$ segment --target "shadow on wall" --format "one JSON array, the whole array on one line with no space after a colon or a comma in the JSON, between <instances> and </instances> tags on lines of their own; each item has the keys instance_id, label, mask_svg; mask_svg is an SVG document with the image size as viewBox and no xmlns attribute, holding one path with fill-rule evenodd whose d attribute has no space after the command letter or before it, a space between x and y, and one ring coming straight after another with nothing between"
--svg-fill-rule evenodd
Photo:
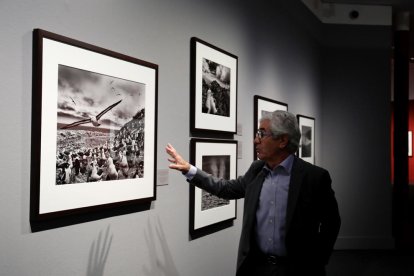
<instances>
[{"instance_id":1,"label":"shadow on wall","mask_svg":"<svg viewBox=\"0 0 414 276\"><path fill-rule=\"evenodd\" d=\"M90 251L87 272L87 276L103 276L103 274L106 263L111 245L112 244L113 234L110 234L110 227L108 226L105 233L105 237L102 237L102 232L101 230L98 236L98 239L92 243Z\"/></svg>"},{"instance_id":2,"label":"shadow on wall","mask_svg":"<svg viewBox=\"0 0 414 276\"><path fill-rule=\"evenodd\" d=\"M148 226L145 232L145 237L149 254L149 258L150 262L149 265L144 265L143 270L144 275L151 276L155 275L160 276L179 276L179 274L173 260L172 255L169 249L165 235L160 221L158 217L155 223L151 223L151 221L149 218L147 225ZM155 224L153 228L152 224Z\"/></svg>"}]
</instances>

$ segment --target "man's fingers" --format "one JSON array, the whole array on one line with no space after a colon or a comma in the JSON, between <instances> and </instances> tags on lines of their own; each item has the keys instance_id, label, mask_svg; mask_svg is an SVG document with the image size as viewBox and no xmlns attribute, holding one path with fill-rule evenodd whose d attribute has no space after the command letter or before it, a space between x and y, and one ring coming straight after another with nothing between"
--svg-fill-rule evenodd
<instances>
[{"instance_id":1,"label":"man's fingers","mask_svg":"<svg viewBox=\"0 0 414 276\"><path fill-rule=\"evenodd\" d=\"M188 171L187 165L189 164L177 153L177 152L173 146L172 146L169 142L165 148L167 153L170 157L169 159L168 157L168 161L172 163L167 166L171 169L173 169L181 171Z\"/></svg>"},{"instance_id":2,"label":"man's fingers","mask_svg":"<svg viewBox=\"0 0 414 276\"><path fill-rule=\"evenodd\" d=\"M174 169L179 170L183 169L183 166L182 165L174 164L170 164L169 167L170 169Z\"/></svg>"},{"instance_id":3,"label":"man's fingers","mask_svg":"<svg viewBox=\"0 0 414 276\"><path fill-rule=\"evenodd\" d=\"M172 152L170 153L176 152L174 148L171 144L168 143L166 147L167 152Z\"/></svg>"},{"instance_id":4,"label":"man's fingers","mask_svg":"<svg viewBox=\"0 0 414 276\"><path fill-rule=\"evenodd\" d=\"M176 156L180 156L175 152L172 152L167 150L167 155L168 153L171 157L176 158L178 157Z\"/></svg>"}]
</instances>

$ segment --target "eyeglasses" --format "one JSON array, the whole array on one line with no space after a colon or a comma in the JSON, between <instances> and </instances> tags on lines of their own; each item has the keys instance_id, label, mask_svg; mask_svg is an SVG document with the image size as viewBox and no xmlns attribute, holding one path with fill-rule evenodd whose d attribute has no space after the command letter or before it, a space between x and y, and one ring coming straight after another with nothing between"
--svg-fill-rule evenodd
<instances>
[{"instance_id":1,"label":"eyeglasses","mask_svg":"<svg viewBox=\"0 0 414 276\"><path fill-rule=\"evenodd\" d=\"M263 129L258 129L256 133L256 137L260 139L264 139L262 138L272 136L272 133L271 132L267 132Z\"/></svg>"}]
</instances>

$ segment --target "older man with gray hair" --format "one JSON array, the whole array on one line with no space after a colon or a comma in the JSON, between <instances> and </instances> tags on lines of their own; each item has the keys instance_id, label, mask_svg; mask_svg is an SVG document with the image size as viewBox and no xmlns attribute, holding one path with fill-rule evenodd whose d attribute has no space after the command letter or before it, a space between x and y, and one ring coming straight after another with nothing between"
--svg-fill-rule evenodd
<instances>
[{"instance_id":1,"label":"older man with gray hair","mask_svg":"<svg viewBox=\"0 0 414 276\"><path fill-rule=\"evenodd\" d=\"M244 206L243 225L240 240L236 276L258 276L325 275L325 268L333 249L341 223L337 202L331 187L331 179L327 170L306 162L294 155L299 146L300 132L296 118L293 114L285 111L275 111L262 118L254 140L255 147L259 160L253 162L248 170L244 175L233 180L218 179L191 165L168 143L166 149L171 163L169 167L185 174L189 183L218 196L222 198L231 199L244 198Z\"/></svg>"}]
</instances>

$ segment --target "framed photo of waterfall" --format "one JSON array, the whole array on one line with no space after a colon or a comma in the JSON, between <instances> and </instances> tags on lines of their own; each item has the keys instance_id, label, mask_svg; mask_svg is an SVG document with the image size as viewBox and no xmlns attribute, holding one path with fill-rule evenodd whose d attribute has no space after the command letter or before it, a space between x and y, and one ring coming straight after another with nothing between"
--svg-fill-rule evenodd
<instances>
[{"instance_id":1,"label":"framed photo of waterfall","mask_svg":"<svg viewBox=\"0 0 414 276\"><path fill-rule=\"evenodd\" d=\"M35 29L33 33L33 71L31 201L31 221L42 221L118 208L126 208L155 200L156 196L157 96L158 69L157 65L40 29Z\"/></svg>"},{"instance_id":2,"label":"framed photo of waterfall","mask_svg":"<svg viewBox=\"0 0 414 276\"><path fill-rule=\"evenodd\" d=\"M237 130L237 77L238 57L213 45L192 36L191 41L191 68L190 115L190 125L191 131L207 131L236 134Z\"/></svg>"},{"instance_id":3,"label":"framed photo of waterfall","mask_svg":"<svg viewBox=\"0 0 414 276\"><path fill-rule=\"evenodd\" d=\"M190 234L193 239L197 237L212 233L232 225L233 221L236 217L236 200L229 200L220 198L206 191L191 185L190 186ZM233 140L209 139L193 138L190 140L191 150L190 162L202 170L212 175L217 178L228 180L237 178L237 141Z\"/></svg>"}]
</instances>

